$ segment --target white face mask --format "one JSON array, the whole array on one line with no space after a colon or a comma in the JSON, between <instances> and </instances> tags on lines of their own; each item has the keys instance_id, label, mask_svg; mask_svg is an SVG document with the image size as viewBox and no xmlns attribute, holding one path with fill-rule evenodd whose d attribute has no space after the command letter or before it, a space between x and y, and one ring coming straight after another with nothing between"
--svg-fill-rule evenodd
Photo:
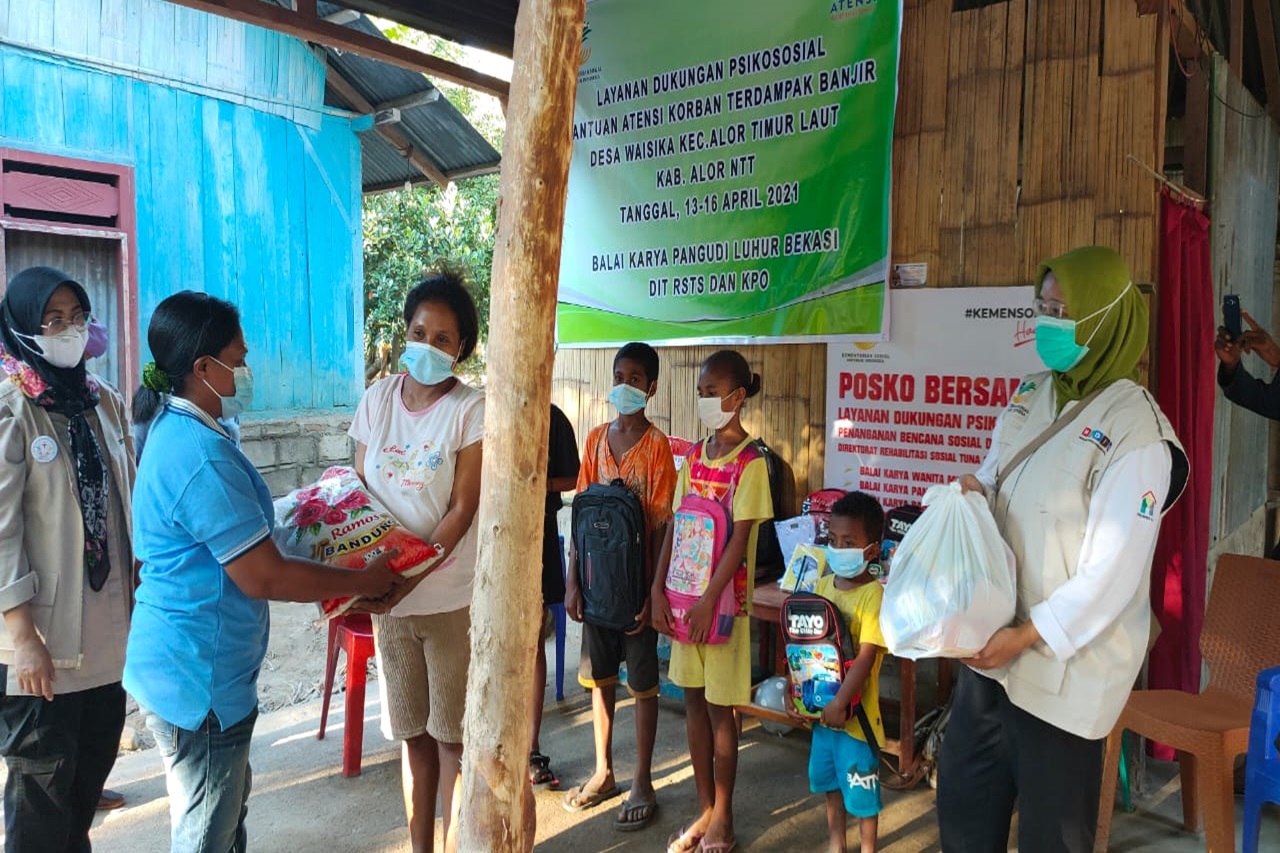
<instances>
[{"instance_id":1,"label":"white face mask","mask_svg":"<svg viewBox=\"0 0 1280 853\"><path fill-rule=\"evenodd\" d=\"M77 328L73 326L56 336L44 335L27 335L13 331L25 344L27 340L33 342L34 346L27 344L28 348L54 367L66 369L76 367L83 359L88 340L88 328Z\"/></svg>"},{"instance_id":2,"label":"white face mask","mask_svg":"<svg viewBox=\"0 0 1280 853\"><path fill-rule=\"evenodd\" d=\"M722 398L712 397L698 398L697 402L699 418L705 427L711 430L718 430L728 425L735 415L733 411L723 411L722 404Z\"/></svg>"},{"instance_id":3,"label":"white face mask","mask_svg":"<svg viewBox=\"0 0 1280 853\"><path fill-rule=\"evenodd\" d=\"M224 364L216 358L211 357L214 362L233 374L234 394L230 397L221 395L207 380L203 380L208 388L215 394L219 396L222 408L222 419L233 419L238 417L248 409L252 403L254 391L252 373L247 366L231 368Z\"/></svg>"}]
</instances>

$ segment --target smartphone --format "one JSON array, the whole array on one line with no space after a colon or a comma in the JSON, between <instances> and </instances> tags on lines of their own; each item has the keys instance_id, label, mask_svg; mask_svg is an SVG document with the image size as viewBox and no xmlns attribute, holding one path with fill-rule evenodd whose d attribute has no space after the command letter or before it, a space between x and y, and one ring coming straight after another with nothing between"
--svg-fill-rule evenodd
<instances>
[{"instance_id":1,"label":"smartphone","mask_svg":"<svg viewBox=\"0 0 1280 853\"><path fill-rule=\"evenodd\" d=\"M1224 326L1232 340L1236 342L1240 341L1242 337L1242 323L1239 297L1235 294L1226 294L1223 298L1223 312Z\"/></svg>"}]
</instances>

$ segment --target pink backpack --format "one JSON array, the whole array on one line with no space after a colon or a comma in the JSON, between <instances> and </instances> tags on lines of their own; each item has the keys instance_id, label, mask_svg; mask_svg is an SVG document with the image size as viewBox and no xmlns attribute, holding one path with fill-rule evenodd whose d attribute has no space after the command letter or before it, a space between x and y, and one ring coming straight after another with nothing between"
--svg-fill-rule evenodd
<instances>
[{"instance_id":1,"label":"pink backpack","mask_svg":"<svg viewBox=\"0 0 1280 853\"><path fill-rule=\"evenodd\" d=\"M666 593L675 621L675 640L690 643L686 616L706 590L733 532L733 523L730 511L737 483L744 466L759 454L750 444L739 454L730 471L731 485L724 503L691 493L684 496L674 515L672 553L665 586ZM746 593L738 581L739 568L733 581L726 585L718 598L714 621L705 644L721 644L728 640L740 608L740 597ZM702 442L689 450L686 465L701 466Z\"/></svg>"}]
</instances>

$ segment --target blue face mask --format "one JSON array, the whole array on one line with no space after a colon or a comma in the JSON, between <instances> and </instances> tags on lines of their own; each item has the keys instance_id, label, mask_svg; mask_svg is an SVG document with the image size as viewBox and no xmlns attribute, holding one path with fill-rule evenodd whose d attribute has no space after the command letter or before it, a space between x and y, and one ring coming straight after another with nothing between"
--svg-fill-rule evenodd
<instances>
[{"instance_id":1,"label":"blue face mask","mask_svg":"<svg viewBox=\"0 0 1280 853\"><path fill-rule=\"evenodd\" d=\"M1129 289L1129 283L1111 303L1079 320L1060 318L1044 315L1038 316L1035 321L1035 337L1037 353L1047 368L1060 373L1068 372L1082 361L1090 350L1089 345L1100 328L1106 315L1125 295ZM1098 316L1103 315L1084 344L1076 343L1077 324Z\"/></svg>"},{"instance_id":2,"label":"blue face mask","mask_svg":"<svg viewBox=\"0 0 1280 853\"><path fill-rule=\"evenodd\" d=\"M624 383L615 385L608 394L608 399L621 415L628 415L640 411L646 407L648 397L644 391Z\"/></svg>"},{"instance_id":3,"label":"blue face mask","mask_svg":"<svg viewBox=\"0 0 1280 853\"><path fill-rule=\"evenodd\" d=\"M855 578L864 572L866 568L865 548L835 548L829 545L826 548L826 561L828 566L836 576L847 579Z\"/></svg>"},{"instance_id":4,"label":"blue face mask","mask_svg":"<svg viewBox=\"0 0 1280 853\"><path fill-rule=\"evenodd\" d=\"M428 344L413 341L406 343L406 349L400 360L406 367L410 376L423 385L432 386L442 383L453 376L454 357Z\"/></svg>"}]
</instances>

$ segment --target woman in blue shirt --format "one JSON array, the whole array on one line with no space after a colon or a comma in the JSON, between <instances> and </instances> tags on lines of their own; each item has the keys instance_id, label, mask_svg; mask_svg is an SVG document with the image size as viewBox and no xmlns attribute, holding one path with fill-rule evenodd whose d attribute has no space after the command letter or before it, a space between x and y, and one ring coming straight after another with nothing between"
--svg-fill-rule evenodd
<instances>
[{"instance_id":1,"label":"woman in blue shirt","mask_svg":"<svg viewBox=\"0 0 1280 853\"><path fill-rule=\"evenodd\" d=\"M165 762L174 853L223 853L246 850L245 813L251 778L247 752L257 714L257 679L268 641L268 600L309 601L356 594L393 604L407 585L386 566L386 554L358 573L282 556L270 537L275 517L268 486L217 421L239 416L252 398L252 376L244 362L248 351L235 306L206 294L184 291L161 301L149 325L148 341L153 357L134 400L134 419L149 424L146 453L139 470L133 501L135 549L142 566L124 672L124 685L144 709Z\"/></svg>"}]
</instances>

